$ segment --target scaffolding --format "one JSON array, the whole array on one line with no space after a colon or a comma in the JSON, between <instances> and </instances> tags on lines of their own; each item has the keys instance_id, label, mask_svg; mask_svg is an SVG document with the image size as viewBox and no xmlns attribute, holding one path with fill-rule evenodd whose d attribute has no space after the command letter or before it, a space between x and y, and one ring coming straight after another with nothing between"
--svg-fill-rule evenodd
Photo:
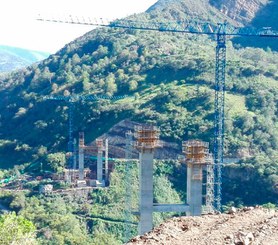
<instances>
[{"instance_id":1,"label":"scaffolding","mask_svg":"<svg viewBox=\"0 0 278 245\"><path fill-rule=\"evenodd\" d=\"M185 155L186 159L186 163L190 165L198 164L201 165L207 165L209 161L210 163L211 158L211 154L209 154L209 148L208 150L209 145L207 142L203 142L198 140L188 140L190 141L183 142L183 152Z\"/></svg>"},{"instance_id":2,"label":"scaffolding","mask_svg":"<svg viewBox=\"0 0 278 245\"><path fill-rule=\"evenodd\" d=\"M84 132L79 132L79 147L83 147L84 149L85 145L84 136Z\"/></svg>"},{"instance_id":3,"label":"scaffolding","mask_svg":"<svg viewBox=\"0 0 278 245\"><path fill-rule=\"evenodd\" d=\"M213 164L209 164L208 166L207 164L207 170L206 187L205 204L206 209L205 207L204 213L213 213L214 211L214 168Z\"/></svg>"},{"instance_id":4,"label":"scaffolding","mask_svg":"<svg viewBox=\"0 0 278 245\"><path fill-rule=\"evenodd\" d=\"M135 128L135 132L134 136L136 139L135 144L135 148L136 148L140 151L150 150L154 150L155 148L162 147L162 144L160 140L159 139L159 134L160 132L158 128L154 126L145 125L143 126L136 126Z\"/></svg>"},{"instance_id":5,"label":"scaffolding","mask_svg":"<svg viewBox=\"0 0 278 245\"><path fill-rule=\"evenodd\" d=\"M200 183L205 182L206 189L204 190L205 194L205 207L204 212L213 212L214 198L214 178L213 163L213 159L212 154L209 153L209 143L198 140L190 140L183 143L183 152L185 155L186 163L188 167L188 172L190 172L190 177L188 174L188 178L192 178L188 182L188 186L192 187L194 185L198 185L193 181L197 181ZM190 202L194 197L188 193L188 198ZM203 170L206 171L206 179L204 179Z\"/></svg>"},{"instance_id":6,"label":"scaffolding","mask_svg":"<svg viewBox=\"0 0 278 245\"><path fill-rule=\"evenodd\" d=\"M98 151L102 151L101 152L105 150L104 144L103 143L103 139L98 138L97 140L96 138L96 143Z\"/></svg>"},{"instance_id":7,"label":"scaffolding","mask_svg":"<svg viewBox=\"0 0 278 245\"><path fill-rule=\"evenodd\" d=\"M85 145L84 134L84 132L80 132L79 135L79 140L78 144L79 150L79 181L84 180L84 165L85 155L88 155L92 157L95 157L97 161L96 171L96 176L93 176L94 170L91 172L90 185L92 185L103 186L109 182L109 173L108 152L108 139L105 139L105 143L104 145L104 140L100 138L96 139L95 144L91 145ZM105 157L103 157L103 152L105 152Z\"/></svg>"}]
</instances>

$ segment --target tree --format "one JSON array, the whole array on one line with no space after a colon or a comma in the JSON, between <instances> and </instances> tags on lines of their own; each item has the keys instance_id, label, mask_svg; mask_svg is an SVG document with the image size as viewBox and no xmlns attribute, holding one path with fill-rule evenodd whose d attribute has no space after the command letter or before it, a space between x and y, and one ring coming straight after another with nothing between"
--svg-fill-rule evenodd
<instances>
[{"instance_id":1,"label":"tree","mask_svg":"<svg viewBox=\"0 0 278 245\"><path fill-rule=\"evenodd\" d=\"M25 196L23 192L19 192L15 194L13 200L10 204L10 208L11 208L16 211L18 212L21 209L25 207Z\"/></svg>"},{"instance_id":2,"label":"tree","mask_svg":"<svg viewBox=\"0 0 278 245\"><path fill-rule=\"evenodd\" d=\"M120 241L116 240L115 236L110 234L104 233L98 233L96 234L95 234L93 239L92 244L103 245L111 244L118 245L123 244Z\"/></svg>"},{"instance_id":3,"label":"tree","mask_svg":"<svg viewBox=\"0 0 278 245\"><path fill-rule=\"evenodd\" d=\"M46 159L51 169L56 172L62 172L65 166L66 161L65 154L60 152L56 153L52 153L47 155L47 159Z\"/></svg>"},{"instance_id":4,"label":"tree","mask_svg":"<svg viewBox=\"0 0 278 245\"><path fill-rule=\"evenodd\" d=\"M56 83L53 83L51 87L52 91L55 92L57 91L59 87L58 86Z\"/></svg>"},{"instance_id":5,"label":"tree","mask_svg":"<svg viewBox=\"0 0 278 245\"><path fill-rule=\"evenodd\" d=\"M117 92L117 84L115 82L115 78L114 74L110 73L107 77L105 83L106 89L106 93L112 95Z\"/></svg>"},{"instance_id":6,"label":"tree","mask_svg":"<svg viewBox=\"0 0 278 245\"><path fill-rule=\"evenodd\" d=\"M133 80L132 79L129 83L129 91L133 91L137 89L138 85L137 81Z\"/></svg>"},{"instance_id":7,"label":"tree","mask_svg":"<svg viewBox=\"0 0 278 245\"><path fill-rule=\"evenodd\" d=\"M36 240L35 239L35 231L36 229L32 222L26 219L21 216L17 216L14 212L12 213L5 214L1 216L0 217L0 244L3 245L8 245L12 244L17 245L32 245L37 244Z\"/></svg>"},{"instance_id":8,"label":"tree","mask_svg":"<svg viewBox=\"0 0 278 245\"><path fill-rule=\"evenodd\" d=\"M78 54L76 53L75 53L72 58L72 64L75 65L79 64L81 60Z\"/></svg>"},{"instance_id":9,"label":"tree","mask_svg":"<svg viewBox=\"0 0 278 245\"><path fill-rule=\"evenodd\" d=\"M83 86L83 90L86 91L90 90L91 87L90 82L90 74L86 71L82 71L81 77Z\"/></svg>"}]
</instances>

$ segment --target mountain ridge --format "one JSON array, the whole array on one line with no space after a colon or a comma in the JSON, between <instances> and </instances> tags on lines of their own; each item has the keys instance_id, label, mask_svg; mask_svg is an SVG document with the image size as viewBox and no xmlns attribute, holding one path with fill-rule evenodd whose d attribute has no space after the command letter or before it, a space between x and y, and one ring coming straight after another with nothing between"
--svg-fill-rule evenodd
<instances>
[{"instance_id":1,"label":"mountain ridge","mask_svg":"<svg viewBox=\"0 0 278 245\"><path fill-rule=\"evenodd\" d=\"M45 52L30 50L22 48L15 47L4 45L0 45L0 72L9 72L14 70L17 69L23 68L33 63L38 62L46 58L50 55L49 53Z\"/></svg>"},{"instance_id":2,"label":"mountain ridge","mask_svg":"<svg viewBox=\"0 0 278 245\"><path fill-rule=\"evenodd\" d=\"M209 0L209 1L213 7L214 6L227 16L228 16L233 19L241 22L246 25L250 23L256 15L258 11L267 5L269 1L267 0L224 0L226 1L220 0Z\"/></svg>"}]
</instances>

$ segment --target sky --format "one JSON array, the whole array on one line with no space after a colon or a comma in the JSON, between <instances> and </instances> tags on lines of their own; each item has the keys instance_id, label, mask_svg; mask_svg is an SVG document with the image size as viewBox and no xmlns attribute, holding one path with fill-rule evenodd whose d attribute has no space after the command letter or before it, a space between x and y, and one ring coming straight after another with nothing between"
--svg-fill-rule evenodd
<instances>
[{"instance_id":1,"label":"sky","mask_svg":"<svg viewBox=\"0 0 278 245\"><path fill-rule=\"evenodd\" d=\"M3 0L1 4L0 13L0 45L5 45L52 53L54 53L60 49L66 44L94 28L93 26L72 25L38 21L36 19L39 15L42 16L61 18L69 15L81 17L103 18L110 20L126 17L131 14L143 12L158 0L71 0Z\"/></svg>"}]
</instances>

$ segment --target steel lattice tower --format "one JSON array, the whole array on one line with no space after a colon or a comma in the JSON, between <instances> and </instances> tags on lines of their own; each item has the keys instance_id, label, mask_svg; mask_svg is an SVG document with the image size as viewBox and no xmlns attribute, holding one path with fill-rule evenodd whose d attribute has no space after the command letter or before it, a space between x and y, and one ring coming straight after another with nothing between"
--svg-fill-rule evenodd
<instances>
[{"instance_id":1,"label":"steel lattice tower","mask_svg":"<svg viewBox=\"0 0 278 245\"><path fill-rule=\"evenodd\" d=\"M69 101L68 106L68 125L69 135L68 148L68 152L71 153L69 160L69 166L68 166L71 170L74 166L74 156L73 158L74 152L74 148L75 148L73 140L73 111L74 103L73 101Z\"/></svg>"},{"instance_id":2,"label":"steel lattice tower","mask_svg":"<svg viewBox=\"0 0 278 245\"><path fill-rule=\"evenodd\" d=\"M224 138L224 121L225 115L224 111L225 91L225 79L226 57L226 35L225 33L226 23L219 25L219 30L217 34L216 58L215 81L215 110L214 131L215 129L214 136L214 159L215 163L214 167L215 177L215 207L219 212L221 208L221 191L222 177L221 179L222 173L223 160Z\"/></svg>"}]
</instances>

